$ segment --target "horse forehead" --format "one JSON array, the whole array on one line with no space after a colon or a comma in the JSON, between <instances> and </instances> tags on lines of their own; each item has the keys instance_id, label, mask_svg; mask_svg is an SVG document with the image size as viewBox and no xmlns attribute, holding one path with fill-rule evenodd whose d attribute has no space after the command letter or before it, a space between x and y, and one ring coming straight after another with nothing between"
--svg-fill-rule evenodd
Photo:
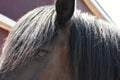
<instances>
[{"instance_id":1,"label":"horse forehead","mask_svg":"<svg viewBox=\"0 0 120 80\"><path fill-rule=\"evenodd\" d=\"M59 29L58 32L59 38L62 40L68 40L70 36L70 32L71 24L69 21L68 23L62 26L62 27L66 27L65 28Z\"/></svg>"}]
</instances>

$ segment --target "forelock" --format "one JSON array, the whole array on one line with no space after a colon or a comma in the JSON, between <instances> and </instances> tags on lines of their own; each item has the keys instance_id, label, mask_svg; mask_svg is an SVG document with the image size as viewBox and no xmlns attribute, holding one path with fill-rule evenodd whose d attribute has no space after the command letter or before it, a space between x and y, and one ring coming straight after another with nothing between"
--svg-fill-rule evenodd
<instances>
[{"instance_id":1,"label":"forelock","mask_svg":"<svg viewBox=\"0 0 120 80\"><path fill-rule=\"evenodd\" d=\"M24 62L29 58L33 56L45 43L50 41L55 31L55 27L54 23L55 19L55 10L53 6L46 6L38 8L37 8L29 12L19 20L18 21L14 28L10 33L4 45L3 51L1 56L0 59L1 72L5 72L13 69L16 68L17 65L19 65Z\"/></svg>"}]
</instances>

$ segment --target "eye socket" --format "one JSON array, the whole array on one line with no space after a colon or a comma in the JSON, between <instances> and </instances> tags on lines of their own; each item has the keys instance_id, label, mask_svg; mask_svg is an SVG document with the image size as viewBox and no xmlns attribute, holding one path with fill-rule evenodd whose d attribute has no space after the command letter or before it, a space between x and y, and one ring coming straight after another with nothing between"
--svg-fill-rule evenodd
<instances>
[{"instance_id":1,"label":"eye socket","mask_svg":"<svg viewBox=\"0 0 120 80\"><path fill-rule=\"evenodd\" d=\"M39 51L38 56L42 57L49 53L47 50L40 50L40 53Z\"/></svg>"},{"instance_id":2,"label":"eye socket","mask_svg":"<svg viewBox=\"0 0 120 80\"><path fill-rule=\"evenodd\" d=\"M43 57L47 54L50 53L46 50L39 50L38 53L35 54L36 57Z\"/></svg>"}]
</instances>

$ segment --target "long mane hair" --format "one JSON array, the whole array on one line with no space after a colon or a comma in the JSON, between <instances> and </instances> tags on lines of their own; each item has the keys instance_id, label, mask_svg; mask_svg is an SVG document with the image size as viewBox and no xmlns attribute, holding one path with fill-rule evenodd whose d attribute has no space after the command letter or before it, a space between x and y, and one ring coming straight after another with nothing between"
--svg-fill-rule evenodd
<instances>
[{"instance_id":1,"label":"long mane hair","mask_svg":"<svg viewBox=\"0 0 120 80\"><path fill-rule=\"evenodd\" d=\"M51 40L53 35L56 31L54 24L55 16L55 10L53 6L45 6L43 7L37 8L29 12L20 19L17 23L14 28L10 33L4 45L1 57L0 58L0 69L1 73L5 73L10 71L18 67L19 65L19 67L27 62L30 57L34 56L34 54L39 53L40 49L48 42Z\"/></svg>"},{"instance_id":2,"label":"long mane hair","mask_svg":"<svg viewBox=\"0 0 120 80\"><path fill-rule=\"evenodd\" d=\"M71 29L70 44L71 50L72 52L70 53L71 57L71 63L74 79L75 80L120 80L120 31L119 27L116 27L104 21L97 18L86 13L82 13L78 10L76 10L70 22L71 24ZM5 73L14 69L23 64L29 58L39 51L39 50L45 43L50 41L54 35L56 31L55 20L55 14L56 16L55 8L52 6L43 6L45 7L38 8L31 11L19 20L16 25L14 30L10 33L5 44L4 45L3 52L0 58L0 74Z\"/></svg>"},{"instance_id":3,"label":"long mane hair","mask_svg":"<svg viewBox=\"0 0 120 80\"><path fill-rule=\"evenodd\" d=\"M87 14L83 14L79 11L77 11L74 16L72 20L73 25L71 28L71 46L72 54L71 52L72 60L72 64L74 75L74 80L120 80L120 27L113 26L113 25L108 23L93 16Z\"/></svg>"}]
</instances>

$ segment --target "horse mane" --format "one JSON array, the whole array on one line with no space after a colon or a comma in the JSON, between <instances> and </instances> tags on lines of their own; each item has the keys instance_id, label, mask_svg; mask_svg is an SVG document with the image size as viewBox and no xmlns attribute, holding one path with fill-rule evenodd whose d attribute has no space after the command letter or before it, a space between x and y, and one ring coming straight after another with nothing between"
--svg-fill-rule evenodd
<instances>
[{"instance_id":1,"label":"horse mane","mask_svg":"<svg viewBox=\"0 0 120 80\"><path fill-rule=\"evenodd\" d=\"M104 21L99 19L96 17L89 15L85 13L81 13L80 11L76 10L71 20L71 33L70 44L71 50L72 52L70 53L71 57L71 63L74 79L75 80L119 80L120 78L120 31L119 27L116 27ZM31 11L20 19L13 30L9 35L4 45L3 51L1 56L0 59L0 73L5 73L14 69L23 64L27 59L31 57L36 53L38 53L39 49L47 42L49 42L52 38L56 31L55 20L55 8L52 6L43 6L45 7L38 8Z\"/></svg>"},{"instance_id":2,"label":"horse mane","mask_svg":"<svg viewBox=\"0 0 120 80\"><path fill-rule=\"evenodd\" d=\"M112 25L112 24L109 23L99 19L86 13L87 14L79 12L81 11L76 11L74 16L72 20L71 35L70 44L71 42L71 48L72 52L71 53L72 63L72 67L74 78L74 80L120 80L120 28Z\"/></svg>"},{"instance_id":3,"label":"horse mane","mask_svg":"<svg viewBox=\"0 0 120 80\"><path fill-rule=\"evenodd\" d=\"M14 69L18 66L22 65L26 60L27 62L28 58L32 57L34 54L39 53L40 49L48 42L52 39L52 37L55 32L54 17L55 19L55 10L53 6L46 6L38 8L37 8L29 12L18 21L14 28L10 33L4 45L4 46L1 57L0 58L0 73L5 73Z\"/></svg>"}]
</instances>

